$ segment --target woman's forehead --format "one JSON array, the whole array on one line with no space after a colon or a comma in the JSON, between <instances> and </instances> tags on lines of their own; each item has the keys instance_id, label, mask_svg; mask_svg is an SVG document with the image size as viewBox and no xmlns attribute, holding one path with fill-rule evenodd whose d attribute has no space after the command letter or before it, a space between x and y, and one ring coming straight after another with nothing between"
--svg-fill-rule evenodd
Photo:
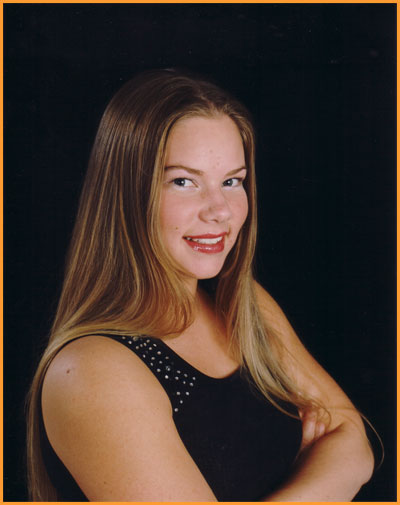
<instances>
[{"instance_id":1,"label":"woman's forehead","mask_svg":"<svg viewBox=\"0 0 400 505\"><path fill-rule=\"evenodd\" d=\"M216 117L192 117L183 119L176 123L171 131L167 144L166 155L166 166L175 165L187 166L194 169L202 170L202 167L212 165L227 165L234 169L239 168L244 166L244 154L242 138L236 125L230 117L226 115L221 115Z\"/></svg>"}]
</instances>

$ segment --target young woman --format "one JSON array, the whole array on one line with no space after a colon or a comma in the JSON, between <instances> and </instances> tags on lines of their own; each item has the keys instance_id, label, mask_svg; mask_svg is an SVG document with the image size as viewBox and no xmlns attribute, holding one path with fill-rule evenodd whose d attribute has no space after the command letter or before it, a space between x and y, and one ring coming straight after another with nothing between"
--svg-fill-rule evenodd
<instances>
[{"instance_id":1,"label":"young woman","mask_svg":"<svg viewBox=\"0 0 400 505\"><path fill-rule=\"evenodd\" d=\"M33 500L150 501L350 501L372 474L373 460L361 419L345 394L304 349L276 302L251 276L256 236L256 201L253 129L245 108L213 84L169 70L148 72L127 83L111 101L102 118L92 152L69 254L63 289L49 343L41 361L31 389L28 428L28 456L31 492Z\"/></svg>"}]
</instances>

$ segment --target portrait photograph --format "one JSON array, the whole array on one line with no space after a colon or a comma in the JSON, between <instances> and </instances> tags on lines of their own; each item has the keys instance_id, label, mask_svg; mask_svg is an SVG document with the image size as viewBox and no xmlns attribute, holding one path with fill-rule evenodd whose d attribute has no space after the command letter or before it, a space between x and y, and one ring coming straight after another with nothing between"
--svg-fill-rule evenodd
<instances>
[{"instance_id":1,"label":"portrait photograph","mask_svg":"<svg viewBox=\"0 0 400 505\"><path fill-rule=\"evenodd\" d=\"M320 501L396 502L396 3L315 3L7 3L3 5L4 60L4 501L188 501Z\"/></svg>"}]
</instances>

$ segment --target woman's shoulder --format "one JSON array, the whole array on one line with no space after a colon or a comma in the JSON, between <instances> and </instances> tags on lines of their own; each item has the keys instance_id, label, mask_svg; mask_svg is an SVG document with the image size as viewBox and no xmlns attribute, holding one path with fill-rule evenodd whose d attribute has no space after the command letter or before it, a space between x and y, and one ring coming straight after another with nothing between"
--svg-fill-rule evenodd
<instances>
[{"instance_id":1,"label":"woman's shoulder","mask_svg":"<svg viewBox=\"0 0 400 505\"><path fill-rule=\"evenodd\" d=\"M44 424L49 441L56 453L90 501L175 501L182 497L186 501L208 501L215 499L207 484L180 439L173 421L171 404L165 391L152 373L133 351L113 339L102 336L89 336L75 340L61 349L50 365L43 383L42 406Z\"/></svg>"},{"instance_id":2,"label":"woman's shoulder","mask_svg":"<svg viewBox=\"0 0 400 505\"><path fill-rule=\"evenodd\" d=\"M81 386L85 389L90 388L103 388L121 382L133 389L139 385L141 390L150 389L163 390L158 381L139 357L129 349L114 339L100 335L90 335L78 338L64 345L51 362L45 376L43 390L49 389L49 386L75 389Z\"/></svg>"},{"instance_id":3,"label":"woman's shoulder","mask_svg":"<svg viewBox=\"0 0 400 505\"><path fill-rule=\"evenodd\" d=\"M254 290L259 308L262 315L267 324L284 337L292 336L293 331L284 313L281 308L268 291L256 281L254 281Z\"/></svg>"},{"instance_id":4,"label":"woman's shoulder","mask_svg":"<svg viewBox=\"0 0 400 505\"><path fill-rule=\"evenodd\" d=\"M49 366L44 379L42 391L42 406L46 427L54 421L59 421L61 415L75 415L83 408L88 414L92 408L95 413L118 403L122 405L127 401L133 401L138 405L151 402L162 406L166 409L170 408L169 399L158 381L143 362L132 351L113 339L98 335L92 335L76 339L63 347L56 355Z\"/></svg>"}]
</instances>

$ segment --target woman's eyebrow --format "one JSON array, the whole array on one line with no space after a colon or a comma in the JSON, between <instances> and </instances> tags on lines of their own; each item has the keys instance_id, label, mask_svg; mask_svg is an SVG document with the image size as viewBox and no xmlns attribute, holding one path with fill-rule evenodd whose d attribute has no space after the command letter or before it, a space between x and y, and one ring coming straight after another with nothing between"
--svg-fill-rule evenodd
<instances>
[{"instance_id":1,"label":"woman's eyebrow","mask_svg":"<svg viewBox=\"0 0 400 505\"><path fill-rule=\"evenodd\" d=\"M165 171L173 169L181 169L186 171L189 173L200 176L204 174L204 172L200 170L180 165L170 165L172 166L167 166L165 167ZM245 166L240 167L240 168L232 170L224 175L229 176L234 175L243 170L247 170L246 166Z\"/></svg>"}]
</instances>

